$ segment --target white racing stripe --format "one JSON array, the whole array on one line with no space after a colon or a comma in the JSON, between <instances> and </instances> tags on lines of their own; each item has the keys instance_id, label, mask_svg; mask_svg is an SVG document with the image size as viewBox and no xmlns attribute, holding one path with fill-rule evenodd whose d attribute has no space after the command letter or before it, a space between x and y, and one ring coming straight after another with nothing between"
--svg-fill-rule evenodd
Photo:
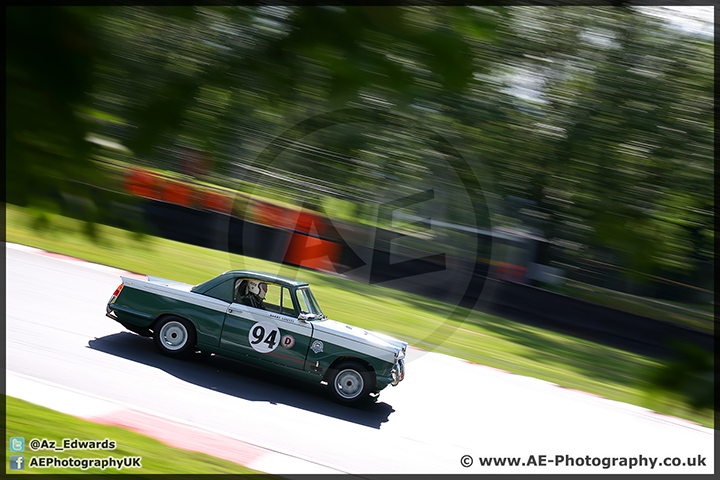
<instances>
[{"instance_id":1,"label":"white racing stripe","mask_svg":"<svg viewBox=\"0 0 720 480\"><path fill-rule=\"evenodd\" d=\"M196 293L180 290L172 287L140 280L125 277L121 277L124 284L129 287L139 290L164 296L176 300L182 301L205 308L225 313L230 304L222 300Z\"/></svg>"},{"instance_id":2,"label":"white racing stripe","mask_svg":"<svg viewBox=\"0 0 720 480\"><path fill-rule=\"evenodd\" d=\"M394 363L394 351L391 351L363 343L360 343L351 337L342 336L333 331L322 330L321 325L317 325L313 334L313 338L341 347L350 351L356 351L365 355L373 357L389 363Z\"/></svg>"}]
</instances>

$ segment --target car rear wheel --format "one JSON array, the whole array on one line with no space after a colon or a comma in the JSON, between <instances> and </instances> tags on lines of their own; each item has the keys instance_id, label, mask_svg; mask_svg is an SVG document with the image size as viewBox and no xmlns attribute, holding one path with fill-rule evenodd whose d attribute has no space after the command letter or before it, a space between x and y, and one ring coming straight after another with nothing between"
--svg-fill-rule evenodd
<instances>
[{"instance_id":1,"label":"car rear wheel","mask_svg":"<svg viewBox=\"0 0 720 480\"><path fill-rule=\"evenodd\" d=\"M332 397L338 402L344 404L356 404L364 400L369 399L369 394L372 390L374 385L374 381L373 377L363 366L356 362L343 362L332 370L328 383Z\"/></svg>"},{"instance_id":2,"label":"car rear wheel","mask_svg":"<svg viewBox=\"0 0 720 480\"><path fill-rule=\"evenodd\" d=\"M188 320L179 317L171 316L167 316L156 323L154 330L153 339L156 346L161 353L173 357L186 357L195 351L196 341L196 333L194 327Z\"/></svg>"}]
</instances>

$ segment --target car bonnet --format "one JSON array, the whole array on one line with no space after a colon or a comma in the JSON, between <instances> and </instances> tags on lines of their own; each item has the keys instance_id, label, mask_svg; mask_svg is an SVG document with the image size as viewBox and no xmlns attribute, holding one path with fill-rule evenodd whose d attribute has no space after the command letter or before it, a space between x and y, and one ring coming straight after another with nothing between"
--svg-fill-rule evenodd
<instances>
[{"instance_id":1,"label":"car bonnet","mask_svg":"<svg viewBox=\"0 0 720 480\"><path fill-rule=\"evenodd\" d=\"M327 319L322 321L312 322L316 329L331 333L363 343L369 344L392 351L398 350L402 351L406 343L392 337L333 320Z\"/></svg>"}]
</instances>

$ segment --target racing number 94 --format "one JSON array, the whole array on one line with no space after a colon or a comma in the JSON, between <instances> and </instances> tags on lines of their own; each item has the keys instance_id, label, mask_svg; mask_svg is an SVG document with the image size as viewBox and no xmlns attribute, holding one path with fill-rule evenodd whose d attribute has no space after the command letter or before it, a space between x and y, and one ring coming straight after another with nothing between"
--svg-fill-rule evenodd
<instances>
[{"instance_id":1,"label":"racing number 94","mask_svg":"<svg viewBox=\"0 0 720 480\"><path fill-rule=\"evenodd\" d=\"M262 325L258 324L252 330L252 334L255 340L250 342L253 344L257 344L262 342L267 344L269 349L272 350L275 348L277 334L277 330L271 330L267 336L265 329Z\"/></svg>"},{"instance_id":2,"label":"racing number 94","mask_svg":"<svg viewBox=\"0 0 720 480\"><path fill-rule=\"evenodd\" d=\"M249 343L254 350L260 353L268 353L274 351L278 346L280 339L280 332L277 326L270 323L262 322L256 324L249 330Z\"/></svg>"}]
</instances>

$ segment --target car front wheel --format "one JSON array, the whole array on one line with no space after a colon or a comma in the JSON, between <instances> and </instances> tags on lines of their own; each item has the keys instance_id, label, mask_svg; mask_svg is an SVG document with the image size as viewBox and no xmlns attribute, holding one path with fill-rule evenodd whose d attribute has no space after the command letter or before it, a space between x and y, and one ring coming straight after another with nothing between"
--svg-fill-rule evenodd
<instances>
[{"instance_id":1,"label":"car front wheel","mask_svg":"<svg viewBox=\"0 0 720 480\"><path fill-rule=\"evenodd\" d=\"M374 380L371 374L362 366L355 362L344 362L333 369L328 382L329 387L333 398L340 403L345 404L355 404L369 398L369 394L374 385Z\"/></svg>"},{"instance_id":2,"label":"car front wheel","mask_svg":"<svg viewBox=\"0 0 720 480\"><path fill-rule=\"evenodd\" d=\"M153 335L154 343L161 353L173 357L186 357L195 351L196 341L196 335L194 327L188 320L181 318L172 316L168 316L160 320L155 326Z\"/></svg>"}]
</instances>

